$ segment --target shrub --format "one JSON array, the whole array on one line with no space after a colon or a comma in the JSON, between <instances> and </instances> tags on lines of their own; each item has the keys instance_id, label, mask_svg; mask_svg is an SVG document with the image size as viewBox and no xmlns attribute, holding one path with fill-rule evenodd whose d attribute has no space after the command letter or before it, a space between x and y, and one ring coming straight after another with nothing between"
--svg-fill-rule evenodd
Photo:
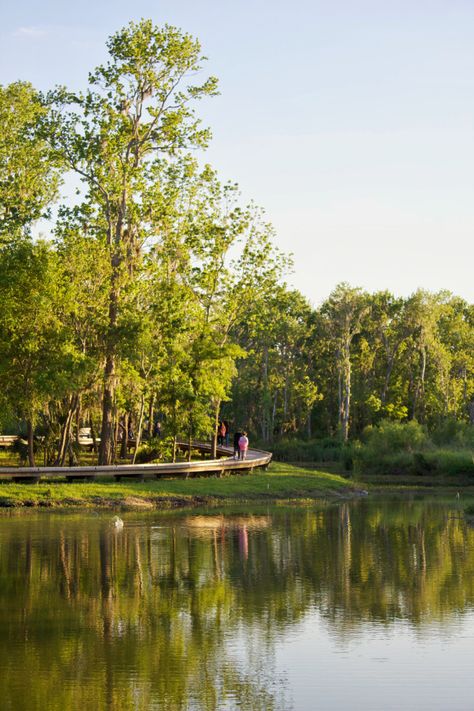
<instances>
[{"instance_id":1,"label":"shrub","mask_svg":"<svg viewBox=\"0 0 474 711\"><path fill-rule=\"evenodd\" d=\"M434 450L427 452L401 452L374 456L372 451L369 455L363 446L355 455L355 473L360 476L365 474L380 475L406 475L429 476L438 475L457 476L474 475L474 464L472 453L467 451Z\"/></svg>"},{"instance_id":2,"label":"shrub","mask_svg":"<svg viewBox=\"0 0 474 711\"><path fill-rule=\"evenodd\" d=\"M444 474L449 476L464 475L474 475L474 463L472 451L462 450L457 451L442 449L430 454L429 458L435 460L437 469Z\"/></svg>"},{"instance_id":3,"label":"shrub","mask_svg":"<svg viewBox=\"0 0 474 711\"><path fill-rule=\"evenodd\" d=\"M389 421L383 421L377 426L370 426L364 430L362 441L358 446L354 447L354 469L359 474L367 473L378 474L427 473L429 466L427 462L418 451L429 445L429 440L423 427L415 421L403 424ZM416 450L417 458L412 457Z\"/></svg>"},{"instance_id":4,"label":"shrub","mask_svg":"<svg viewBox=\"0 0 474 711\"><path fill-rule=\"evenodd\" d=\"M423 453L419 452L415 452L412 456L411 468L413 473L420 476L425 475L429 475L435 473L438 467L436 459L428 459Z\"/></svg>"},{"instance_id":5,"label":"shrub","mask_svg":"<svg viewBox=\"0 0 474 711\"><path fill-rule=\"evenodd\" d=\"M438 445L451 445L462 448L474 448L474 426L470 423L458 421L452 417L448 417L438 424L434 429L431 436L434 443Z\"/></svg>"},{"instance_id":6,"label":"shrub","mask_svg":"<svg viewBox=\"0 0 474 711\"><path fill-rule=\"evenodd\" d=\"M11 450L14 454L18 455L19 461L19 465L22 466L26 465L28 461L28 444L26 440L20 439L16 439L13 444ZM37 444L38 443L34 442L34 451L36 454L37 448Z\"/></svg>"},{"instance_id":7,"label":"shrub","mask_svg":"<svg viewBox=\"0 0 474 711\"><path fill-rule=\"evenodd\" d=\"M262 448L268 448L272 451L275 461L300 462L328 462L341 461L343 446L340 440L329 438L318 440L286 439L270 444L262 445Z\"/></svg>"},{"instance_id":8,"label":"shrub","mask_svg":"<svg viewBox=\"0 0 474 711\"><path fill-rule=\"evenodd\" d=\"M344 470L348 471L352 471L354 467L354 455L355 447L352 445L346 445L341 451L342 457L341 457L344 469Z\"/></svg>"},{"instance_id":9,"label":"shrub","mask_svg":"<svg viewBox=\"0 0 474 711\"><path fill-rule=\"evenodd\" d=\"M382 475L400 475L410 473L413 461L411 452L400 452L377 457L372 455L368 456L366 451L362 448L357 454L354 459L354 470L357 475L365 474Z\"/></svg>"},{"instance_id":10,"label":"shrub","mask_svg":"<svg viewBox=\"0 0 474 711\"><path fill-rule=\"evenodd\" d=\"M136 458L136 463L147 463L165 461L171 461L172 457L173 441L173 437L169 437L165 438L153 438L149 440L139 448Z\"/></svg>"},{"instance_id":11,"label":"shrub","mask_svg":"<svg viewBox=\"0 0 474 711\"><path fill-rule=\"evenodd\" d=\"M410 452L417 451L428 445L429 441L424 427L414 420L407 423L400 423L384 420L377 427L371 426L367 427L364 431L362 440L365 445L365 450L372 452L378 456L388 454L392 454L398 452Z\"/></svg>"}]
</instances>

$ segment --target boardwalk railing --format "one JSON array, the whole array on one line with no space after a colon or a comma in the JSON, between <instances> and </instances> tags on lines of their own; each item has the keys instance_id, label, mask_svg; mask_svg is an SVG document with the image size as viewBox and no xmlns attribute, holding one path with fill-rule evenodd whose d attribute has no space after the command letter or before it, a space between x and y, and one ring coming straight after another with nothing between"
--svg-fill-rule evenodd
<instances>
[{"instance_id":1,"label":"boardwalk railing","mask_svg":"<svg viewBox=\"0 0 474 711\"><path fill-rule=\"evenodd\" d=\"M6 479L20 481L39 481L40 479L65 478L70 481L78 479L94 479L100 477L113 477L117 480L124 478L132 478L141 480L152 477L181 477L217 475L221 476L227 473L251 473L254 469L267 467L271 460L272 454L263 450L248 449L246 460L238 460L233 457L233 448L218 445L217 454L219 458L170 463L130 464L121 465L58 467L51 466L39 467L0 467L0 479ZM194 442L190 449L199 451L203 454L210 454L211 446L206 443ZM189 444L180 441L177 446L182 450L189 450Z\"/></svg>"}]
</instances>

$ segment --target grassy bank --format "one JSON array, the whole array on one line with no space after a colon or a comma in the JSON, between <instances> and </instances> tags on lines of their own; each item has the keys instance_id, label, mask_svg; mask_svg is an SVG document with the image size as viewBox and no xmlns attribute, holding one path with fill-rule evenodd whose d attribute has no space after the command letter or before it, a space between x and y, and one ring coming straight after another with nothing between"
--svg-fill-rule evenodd
<instances>
[{"instance_id":1,"label":"grassy bank","mask_svg":"<svg viewBox=\"0 0 474 711\"><path fill-rule=\"evenodd\" d=\"M0 507L59 507L120 508L169 508L181 506L193 506L227 501L231 502L312 499L330 499L354 495L358 491L356 485L335 474L281 463L272 463L266 472L243 476L230 476L223 478L172 479L116 482L112 480L78 483L66 483L62 481L47 481L36 484L24 484L9 482L0 484Z\"/></svg>"}]
</instances>

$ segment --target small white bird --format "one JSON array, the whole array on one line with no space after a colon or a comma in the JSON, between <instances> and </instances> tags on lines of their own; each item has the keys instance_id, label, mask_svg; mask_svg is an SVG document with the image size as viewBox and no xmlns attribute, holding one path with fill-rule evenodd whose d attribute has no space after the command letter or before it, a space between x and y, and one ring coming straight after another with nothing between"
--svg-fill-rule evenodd
<instances>
[{"instance_id":1,"label":"small white bird","mask_svg":"<svg viewBox=\"0 0 474 711\"><path fill-rule=\"evenodd\" d=\"M460 494L459 490L456 494L456 498L458 499L460 498Z\"/></svg>"},{"instance_id":2,"label":"small white bird","mask_svg":"<svg viewBox=\"0 0 474 711\"><path fill-rule=\"evenodd\" d=\"M117 529L121 529L124 527L124 523L122 519L120 517L116 516L114 516L112 520L112 526Z\"/></svg>"}]
</instances>

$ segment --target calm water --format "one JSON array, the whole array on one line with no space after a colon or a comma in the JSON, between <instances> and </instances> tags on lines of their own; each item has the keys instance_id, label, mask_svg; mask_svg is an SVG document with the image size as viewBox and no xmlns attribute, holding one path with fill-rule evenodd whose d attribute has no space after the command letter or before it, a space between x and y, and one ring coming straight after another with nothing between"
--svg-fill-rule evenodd
<instances>
[{"instance_id":1,"label":"calm water","mask_svg":"<svg viewBox=\"0 0 474 711\"><path fill-rule=\"evenodd\" d=\"M1 711L87 709L92 711L140 709L179 710L245 709L250 711L333 709L474 709L474 530L464 525L454 504L430 500L365 500L322 509L267 510L221 515L124 515L125 528L117 532L110 527L111 516L42 514L0 517L0 707Z\"/></svg>"}]
</instances>

